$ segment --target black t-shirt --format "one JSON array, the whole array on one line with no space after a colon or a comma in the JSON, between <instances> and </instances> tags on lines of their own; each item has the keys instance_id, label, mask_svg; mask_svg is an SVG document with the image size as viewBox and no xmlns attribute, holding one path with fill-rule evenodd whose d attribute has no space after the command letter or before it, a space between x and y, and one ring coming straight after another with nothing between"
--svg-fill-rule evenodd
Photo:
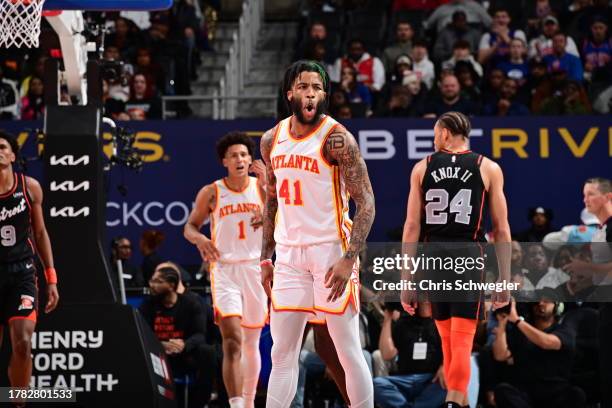
<instances>
[{"instance_id":1,"label":"black t-shirt","mask_svg":"<svg viewBox=\"0 0 612 408\"><path fill-rule=\"evenodd\" d=\"M398 370L397 375L404 375L422 373L435 373L438 369L442 362L442 356L440 339L436 328L433 319L427 319L416 316L409 316L403 315L400 319L393 323L392 330L392 338L395 346L398 351ZM421 342L427 343L426 359L413 359L414 343Z\"/></svg>"},{"instance_id":2,"label":"black t-shirt","mask_svg":"<svg viewBox=\"0 0 612 408\"><path fill-rule=\"evenodd\" d=\"M464 114L469 116L473 115L478 114L478 110L476 106L470 101L463 97L461 97L453 104L447 104L439 97L434 99L425 105L423 114L434 114L438 116L450 111L458 111Z\"/></svg>"},{"instance_id":3,"label":"black t-shirt","mask_svg":"<svg viewBox=\"0 0 612 408\"><path fill-rule=\"evenodd\" d=\"M164 306L159 298L153 296L146 298L139 309L141 314L145 320L153 330L160 341L167 341L171 339L182 339L185 343L185 352L189 352L200 344L205 342L205 318L202 306L196 298L192 295L184 295L178 294L177 301L172 307L168 308Z\"/></svg>"},{"instance_id":4,"label":"black t-shirt","mask_svg":"<svg viewBox=\"0 0 612 408\"><path fill-rule=\"evenodd\" d=\"M516 380L521 388L528 390L531 394L541 396L549 394L553 394L569 385L569 381L575 349L576 334L572 326L558 323L552 325L543 332L557 336L561 340L561 348L557 350L544 350L533 343L515 326L508 326L507 337L508 346L514 360L514 366L517 375Z\"/></svg>"}]
</instances>

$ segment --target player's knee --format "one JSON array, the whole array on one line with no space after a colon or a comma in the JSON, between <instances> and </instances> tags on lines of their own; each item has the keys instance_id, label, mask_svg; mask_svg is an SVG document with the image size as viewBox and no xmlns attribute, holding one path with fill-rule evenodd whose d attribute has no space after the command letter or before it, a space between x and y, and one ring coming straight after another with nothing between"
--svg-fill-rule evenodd
<instances>
[{"instance_id":1,"label":"player's knee","mask_svg":"<svg viewBox=\"0 0 612 408\"><path fill-rule=\"evenodd\" d=\"M289 367L297 364L298 358L291 344L283 344L280 342L273 344L271 352L271 359L274 366L281 367Z\"/></svg>"},{"instance_id":2,"label":"player's knee","mask_svg":"<svg viewBox=\"0 0 612 408\"><path fill-rule=\"evenodd\" d=\"M223 343L223 347L224 355L230 358L240 358L241 352L241 340L240 336L233 336L224 338Z\"/></svg>"},{"instance_id":3,"label":"player's knee","mask_svg":"<svg viewBox=\"0 0 612 408\"><path fill-rule=\"evenodd\" d=\"M23 335L18 337L12 345L13 354L21 358L31 358L31 336L27 335Z\"/></svg>"}]
</instances>

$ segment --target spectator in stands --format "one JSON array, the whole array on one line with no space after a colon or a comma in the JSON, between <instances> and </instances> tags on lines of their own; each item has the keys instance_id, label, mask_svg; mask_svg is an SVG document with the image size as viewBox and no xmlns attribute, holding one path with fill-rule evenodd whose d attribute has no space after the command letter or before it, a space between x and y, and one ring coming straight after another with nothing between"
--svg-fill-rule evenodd
<instances>
[{"instance_id":1,"label":"spectator in stands","mask_svg":"<svg viewBox=\"0 0 612 408\"><path fill-rule=\"evenodd\" d=\"M475 50L478 48L480 39L480 32L467 24L467 20L465 12L462 10L458 10L453 13L451 23L444 28L438 35L433 51L433 58L437 61L443 61L451 57L453 50L453 46L460 40L466 41L469 45L471 50Z\"/></svg>"},{"instance_id":2,"label":"spectator in stands","mask_svg":"<svg viewBox=\"0 0 612 408\"><path fill-rule=\"evenodd\" d=\"M414 108L416 114L422 113L424 103L427 96L427 90L423 83L415 72L413 72L408 75L406 75L403 79L402 85L408 89L410 93L412 99L411 104Z\"/></svg>"},{"instance_id":3,"label":"spectator in stands","mask_svg":"<svg viewBox=\"0 0 612 408\"><path fill-rule=\"evenodd\" d=\"M553 54L553 36L560 31L559 23L556 17L552 16L546 16L542 22L542 32L538 37L531 40L529 44L528 58L541 60L548 55ZM565 49L566 53L573 55L577 57L579 56L578 50L575 43L571 37L568 37L566 43L566 47Z\"/></svg>"},{"instance_id":4,"label":"spectator in stands","mask_svg":"<svg viewBox=\"0 0 612 408\"><path fill-rule=\"evenodd\" d=\"M18 101L19 102L17 87L15 82L5 78L3 68L4 67L0 66L0 120L6 120L17 119L19 115Z\"/></svg>"},{"instance_id":5,"label":"spectator in stands","mask_svg":"<svg viewBox=\"0 0 612 408\"><path fill-rule=\"evenodd\" d=\"M551 275L554 274L554 269L550 267L548 256L543 246L539 243L525 243L526 247L524 264L528 272L527 276L537 289L543 286L539 284L543 277L550 273Z\"/></svg>"},{"instance_id":6,"label":"spectator in stands","mask_svg":"<svg viewBox=\"0 0 612 408\"><path fill-rule=\"evenodd\" d=\"M480 87L480 79L474 69L472 64L466 61L458 61L455 66L454 73L458 78L461 88L461 95L466 99L476 106L481 106L482 102L482 93Z\"/></svg>"},{"instance_id":7,"label":"spectator in stands","mask_svg":"<svg viewBox=\"0 0 612 408\"><path fill-rule=\"evenodd\" d=\"M544 115L585 115L591 113L591 106L586 92L580 83L575 81L566 81L562 87L559 94L555 93L543 101L538 113Z\"/></svg>"},{"instance_id":8,"label":"spectator in stands","mask_svg":"<svg viewBox=\"0 0 612 408\"><path fill-rule=\"evenodd\" d=\"M102 85L103 92L102 96L102 100L104 109L104 115L110 117L114 120L128 120L130 119L129 115L125 112L125 102L121 100L115 99L110 96L109 89L109 84L107 80L103 78Z\"/></svg>"},{"instance_id":9,"label":"spectator in stands","mask_svg":"<svg viewBox=\"0 0 612 408\"><path fill-rule=\"evenodd\" d=\"M570 277L568 273L564 272L562 268L569 263L577 255L576 246L570 245L564 245L554 254L551 267L548 272L544 275L536 285L536 289L549 288L555 289L560 285L568 281Z\"/></svg>"},{"instance_id":10,"label":"spectator in stands","mask_svg":"<svg viewBox=\"0 0 612 408\"><path fill-rule=\"evenodd\" d=\"M440 82L439 88L440 92L440 96L432 99L426 103L424 110L424 117L429 118L435 118L448 111L458 111L470 116L478 113L477 110L472 103L461 97L461 89L457 78L454 74L450 74L443 77Z\"/></svg>"},{"instance_id":11,"label":"spectator in stands","mask_svg":"<svg viewBox=\"0 0 612 408\"><path fill-rule=\"evenodd\" d=\"M140 241L140 250L143 256L141 267L143 278L147 281L151 278L157 266L161 263L161 259L157 253L166 236L160 230L147 230L142 233Z\"/></svg>"},{"instance_id":12,"label":"spectator in stands","mask_svg":"<svg viewBox=\"0 0 612 408\"><path fill-rule=\"evenodd\" d=\"M120 17L115 20L114 31L107 35L105 39L105 45L117 47L120 51L123 60L130 60L134 58L138 44L141 40L141 35L138 27L129 20L122 17Z\"/></svg>"},{"instance_id":13,"label":"spectator in stands","mask_svg":"<svg viewBox=\"0 0 612 408\"><path fill-rule=\"evenodd\" d=\"M341 76L340 89L345 93L347 101L351 104L359 103L360 104L364 104L370 110L372 103L372 98L369 89L361 83L357 81L357 70L352 66L346 66L342 68Z\"/></svg>"},{"instance_id":14,"label":"spectator in stands","mask_svg":"<svg viewBox=\"0 0 612 408\"><path fill-rule=\"evenodd\" d=\"M518 241L513 240L511 244L511 273L512 277L517 276L521 278L515 280L519 280L521 285L520 290L522 292L531 292L535 290L535 286L527 276L529 271L523 267L523 249L521 245Z\"/></svg>"},{"instance_id":15,"label":"spectator in stands","mask_svg":"<svg viewBox=\"0 0 612 408\"><path fill-rule=\"evenodd\" d=\"M396 38L395 42L384 49L382 57L382 61L386 72L390 72L393 68L393 65L400 55L410 55L412 48L412 40L414 36L414 31L410 23L401 21L396 24Z\"/></svg>"},{"instance_id":16,"label":"spectator in stands","mask_svg":"<svg viewBox=\"0 0 612 408\"><path fill-rule=\"evenodd\" d=\"M401 55L395 60L393 65L386 82L385 87L389 86L393 86L398 84L402 84L404 77L412 73L413 73L413 64L411 58L407 55Z\"/></svg>"},{"instance_id":17,"label":"spectator in stands","mask_svg":"<svg viewBox=\"0 0 612 408\"><path fill-rule=\"evenodd\" d=\"M420 303L415 316L410 316L403 312L386 308L379 340L379 348L383 358L388 361L398 359L397 370L393 375L374 378L374 396L376 404L382 408L411 407L437 407L444 402L446 391L442 362L442 352L439 336L431 315L431 306L426 303Z\"/></svg>"},{"instance_id":18,"label":"spectator in stands","mask_svg":"<svg viewBox=\"0 0 612 408\"><path fill-rule=\"evenodd\" d=\"M130 98L126 104L126 111L134 121L133 113L134 115L136 110L141 111L143 116L142 120L147 119L161 119L161 102L159 98L151 95L151 93L147 92L147 84L145 76L140 73L138 73L133 76L130 91Z\"/></svg>"},{"instance_id":19,"label":"spectator in stands","mask_svg":"<svg viewBox=\"0 0 612 408\"><path fill-rule=\"evenodd\" d=\"M346 94L340 89L333 89L330 99L330 104L329 109L332 116L337 116L340 108L343 106L348 106L348 100Z\"/></svg>"},{"instance_id":20,"label":"spectator in stands","mask_svg":"<svg viewBox=\"0 0 612 408\"><path fill-rule=\"evenodd\" d=\"M497 63L497 67L503 71L507 77L516 80L519 87L525 86L529 76L529 65L525 59L526 53L526 46L524 41L519 38L511 39L510 46L510 51L508 57L504 60Z\"/></svg>"},{"instance_id":21,"label":"spectator in stands","mask_svg":"<svg viewBox=\"0 0 612 408\"><path fill-rule=\"evenodd\" d=\"M597 71L605 69L610 67L612 59L612 40L609 35L608 29L608 25L605 19L598 17L592 21L590 28L590 35L584 41L582 47L582 55L584 62L584 70L593 80L597 79Z\"/></svg>"},{"instance_id":22,"label":"spectator in stands","mask_svg":"<svg viewBox=\"0 0 612 408\"><path fill-rule=\"evenodd\" d=\"M592 277L588 274L581 273L577 271L568 271L569 279L555 288L558 298L565 301L566 310L574 308L578 305L571 305L575 302L579 303L580 307L585 306L597 308L597 304L590 301L593 294L597 288L593 283ZM592 263L592 256L588 246L576 247L578 246L572 246L575 259L588 263ZM565 262L566 267L570 262Z\"/></svg>"},{"instance_id":23,"label":"spectator in stands","mask_svg":"<svg viewBox=\"0 0 612 408\"><path fill-rule=\"evenodd\" d=\"M483 66L490 63L493 67L508 57L510 49L510 44L512 39L522 39L526 44L527 38L522 30L515 30L510 28L510 24L511 20L509 12L505 8L501 8L494 11L493 23L490 31L484 33L479 44L478 60Z\"/></svg>"},{"instance_id":24,"label":"spectator in stands","mask_svg":"<svg viewBox=\"0 0 612 408\"><path fill-rule=\"evenodd\" d=\"M517 81L511 78L506 78L503 82L499 92L498 100L494 102L490 102L483 107L482 114L489 116L522 116L529 115L529 109L515 99L518 86Z\"/></svg>"},{"instance_id":25,"label":"spectator in stands","mask_svg":"<svg viewBox=\"0 0 612 408\"><path fill-rule=\"evenodd\" d=\"M117 263L120 262L123 270L123 278L125 287L142 287L145 283L140 270L130 262L132 255L132 245L128 238L124 237L117 237L111 241L111 268L117 280L119 276Z\"/></svg>"},{"instance_id":26,"label":"spectator in stands","mask_svg":"<svg viewBox=\"0 0 612 408\"><path fill-rule=\"evenodd\" d=\"M393 85L390 90L390 97L388 100L379 111L377 116L384 117L402 117L415 116L419 113L416 105L413 105L413 100L414 98L407 86L399 85Z\"/></svg>"},{"instance_id":27,"label":"spectator in stands","mask_svg":"<svg viewBox=\"0 0 612 408\"><path fill-rule=\"evenodd\" d=\"M424 23L426 29L434 29L439 33L450 23L454 12L458 10L463 10L466 14L468 24L475 25L479 25L485 27L489 27L491 24L491 18L484 7L479 3L473 0L453 0L435 9L435 10Z\"/></svg>"},{"instance_id":28,"label":"spectator in stands","mask_svg":"<svg viewBox=\"0 0 612 408\"><path fill-rule=\"evenodd\" d=\"M528 214L528 218L531 224L529 228L517 234L516 238L520 242L541 242L545 235L553 231L551 223L553 216L552 210L541 207L537 207L533 208L530 208Z\"/></svg>"},{"instance_id":29,"label":"spectator in stands","mask_svg":"<svg viewBox=\"0 0 612 408\"><path fill-rule=\"evenodd\" d=\"M351 119L353 116L351 108L349 105L345 104L346 105L341 105L337 110L335 117L340 120Z\"/></svg>"},{"instance_id":30,"label":"spectator in stands","mask_svg":"<svg viewBox=\"0 0 612 408\"><path fill-rule=\"evenodd\" d=\"M530 408L543 407L580 408L584 407L586 400L585 392L578 387L572 386L570 379L575 346L576 333L571 326L558 322L555 292L552 289L538 292L539 301L531 306L531 317L526 319L518 314L515 301L511 302L510 314L497 313L499 325L495 330L496 336L492 347L494 360L511 365L515 374L510 382L500 383L495 388L495 399L497 408Z\"/></svg>"},{"instance_id":31,"label":"spectator in stands","mask_svg":"<svg viewBox=\"0 0 612 408\"><path fill-rule=\"evenodd\" d=\"M428 56L427 43L422 40L416 40L413 44L412 54L413 70L428 89L432 88L435 77L435 73L434 64L430 60Z\"/></svg>"},{"instance_id":32,"label":"spectator in stands","mask_svg":"<svg viewBox=\"0 0 612 408\"><path fill-rule=\"evenodd\" d=\"M329 76L333 82L340 82L341 68L347 66L353 66L358 72L357 80L367 86L371 91L376 92L380 91L384 85L385 81L385 70L383 65L379 58L371 55L365 51L365 47L363 41L359 39L353 39L349 42L348 49L348 54L343 57L337 59Z\"/></svg>"},{"instance_id":33,"label":"spectator in stands","mask_svg":"<svg viewBox=\"0 0 612 408\"><path fill-rule=\"evenodd\" d=\"M596 98L593 104L593 108L597 113L602 114L609 114L612 110L612 85L601 92L599 94Z\"/></svg>"},{"instance_id":34,"label":"spectator in stands","mask_svg":"<svg viewBox=\"0 0 612 408\"><path fill-rule=\"evenodd\" d=\"M568 79L581 82L583 79L583 71L580 59L576 56L566 52L567 38L565 34L560 32L555 34L553 37L553 53L544 57L543 60L547 65L549 72L558 71L562 71L566 73Z\"/></svg>"},{"instance_id":35,"label":"spectator in stands","mask_svg":"<svg viewBox=\"0 0 612 408\"><path fill-rule=\"evenodd\" d=\"M164 86L164 74L162 68L158 63L154 61L151 53L151 49L142 47L137 50L136 64L134 69L145 76L147 84L147 90L150 95L157 94L159 90L163 90Z\"/></svg>"},{"instance_id":36,"label":"spectator in stands","mask_svg":"<svg viewBox=\"0 0 612 408\"><path fill-rule=\"evenodd\" d=\"M492 102L496 100L500 90L503 82L506 77L505 73L499 68L495 68L488 72L488 75L484 84L482 93L484 103L488 103Z\"/></svg>"},{"instance_id":37,"label":"spectator in stands","mask_svg":"<svg viewBox=\"0 0 612 408\"><path fill-rule=\"evenodd\" d=\"M33 120L42 119L44 115L44 110L45 106L44 101L44 86L42 78L35 76L31 76L29 83L28 94L21 99L21 120Z\"/></svg>"},{"instance_id":38,"label":"spectator in stands","mask_svg":"<svg viewBox=\"0 0 612 408\"><path fill-rule=\"evenodd\" d=\"M45 55L44 55L37 58L34 68L34 72L23 79L20 85L20 99L28 94L30 81L33 77L44 78L45 66L46 62L49 58Z\"/></svg>"},{"instance_id":39,"label":"spectator in stands","mask_svg":"<svg viewBox=\"0 0 612 408\"><path fill-rule=\"evenodd\" d=\"M206 318L202 305L194 296L178 293L180 279L179 272L168 264L156 270L149 281L151 296L146 299L139 308L140 313L159 339L165 351L172 370L172 374L177 378L195 372L189 403L190 408L200 407L206 402L201 393L202 388L210 388L210 384L202 383L205 376L201 373L209 371L215 359L206 345L206 337L205 326Z\"/></svg>"},{"instance_id":40,"label":"spectator in stands","mask_svg":"<svg viewBox=\"0 0 612 408\"><path fill-rule=\"evenodd\" d=\"M473 68L480 78L483 76L483 69L481 65L477 62L472 53L468 42L464 40L458 40L453 46L453 52L451 58L443 62L442 68L446 70L454 70L455 66L458 61L463 61L467 62L472 65Z\"/></svg>"},{"instance_id":41,"label":"spectator in stands","mask_svg":"<svg viewBox=\"0 0 612 408\"><path fill-rule=\"evenodd\" d=\"M326 51L322 60L325 62L325 65L329 65L333 63L337 57L338 49L339 44L335 43L338 41L338 36L329 36L325 24L319 21L315 21L311 25L308 31L308 36L302 42L302 46L299 48L301 53L300 58L308 58L313 53L316 46L323 45ZM315 59L315 60L319 61L319 59Z\"/></svg>"}]
</instances>

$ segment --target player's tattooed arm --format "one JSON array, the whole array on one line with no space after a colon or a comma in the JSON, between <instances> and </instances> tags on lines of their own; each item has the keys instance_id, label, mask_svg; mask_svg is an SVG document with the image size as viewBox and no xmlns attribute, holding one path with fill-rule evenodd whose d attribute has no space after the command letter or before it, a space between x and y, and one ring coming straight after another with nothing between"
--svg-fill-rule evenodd
<instances>
[{"instance_id":1,"label":"player's tattooed arm","mask_svg":"<svg viewBox=\"0 0 612 408\"><path fill-rule=\"evenodd\" d=\"M197 194L194 207L191 212L184 228L184 237L190 242L196 246L200 252L203 259L210 262L217 260L220 255L213 242L200 231L204 223L209 217L211 211L215 208L217 200L216 188L214 184L210 184L203 187Z\"/></svg>"},{"instance_id":2,"label":"player's tattooed arm","mask_svg":"<svg viewBox=\"0 0 612 408\"><path fill-rule=\"evenodd\" d=\"M366 240L375 217L375 203L374 196L366 165L354 136L343 127L339 125L328 138L325 147L325 156L328 161L338 165L347 190L357 206L352 228L349 247L345 255L346 259L355 260L358 256L360 250L364 248Z\"/></svg>"},{"instance_id":3,"label":"player's tattooed arm","mask_svg":"<svg viewBox=\"0 0 612 408\"><path fill-rule=\"evenodd\" d=\"M278 207L278 203L276 191L276 178L271 163L271 152L274 141L274 128L264 133L261 139L260 146L261 155L266 167L266 201L264 206L263 219L263 236L261 260L271 259L275 249L276 244L274 238L275 220Z\"/></svg>"}]
</instances>

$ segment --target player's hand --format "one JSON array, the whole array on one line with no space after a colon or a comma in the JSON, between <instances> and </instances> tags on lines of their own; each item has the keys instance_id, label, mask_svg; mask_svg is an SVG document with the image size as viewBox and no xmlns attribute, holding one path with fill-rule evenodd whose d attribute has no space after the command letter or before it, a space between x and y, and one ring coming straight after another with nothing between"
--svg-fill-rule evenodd
<instances>
[{"instance_id":1,"label":"player's hand","mask_svg":"<svg viewBox=\"0 0 612 408\"><path fill-rule=\"evenodd\" d=\"M403 309L410 315L414 315L418 306L417 294L415 290L411 290L403 289L400 294L400 298Z\"/></svg>"},{"instance_id":2,"label":"player's hand","mask_svg":"<svg viewBox=\"0 0 612 408\"><path fill-rule=\"evenodd\" d=\"M351 275L355 261L343 257L334 264L328 271L325 276L325 287L331 289L330 293L327 299L328 302L332 302L339 298L343 294Z\"/></svg>"},{"instance_id":3,"label":"player's hand","mask_svg":"<svg viewBox=\"0 0 612 408\"><path fill-rule=\"evenodd\" d=\"M56 284L48 284L47 287L47 303L45 307L45 313L49 313L53 311L57 306L59 301L59 296Z\"/></svg>"},{"instance_id":4,"label":"player's hand","mask_svg":"<svg viewBox=\"0 0 612 408\"><path fill-rule=\"evenodd\" d=\"M439 383L440 387L445 390L446 390L446 382L445 380L443 366L441 365L437 371L433 379L432 378L432 383Z\"/></svg>"},{"instance_id":5,"label":"player's hand","mask_svg":"<svg viewBox=\"0 0 612 408\"><path fill-rule=\"evenodd\" d=\"M272 282L274 266L272 265L266 264L261 266L261 282L264 289L269 299L271 299Z\"/></svg>"},{"instance_id":6,"label":"player's hand","mask_svg":"<svg viewBox=\"0 0 612 408\"><path fill-rule=\"evenodd\" d=\"M263 224L263 216L262 212L255 209L252 212L252 216L250 220L250 226L254 228L256 230L262 226Z\"/></svg>"},{"instance_id":7,"label":"player's hand","mask_svg":"<svg viewBox=\"0 0 612 408\"><path fill-rule=\"evenodd\" d=\"M492 308L495 310L507 306L510 300L510 294L508 288L500 291L493 291L491 295ZM497 283L500 284L504 281L498 280Z\"/></svg>"},{"instance_id":8,"label":"player's hand","mask_svg":"<svg viewBox=\"0 0 612 408\"><path fill-rule=\"evenodd\" d=\"M262 160L258 159L253 161L249 168L249 172L254 174L258 180L258 183L262 188L266 186L267 177L266 172L266 167Z\"/></svg>"},{"instance_id":9,"label":"player's hand","mask_svg":"<svg viewBox=\"0 0 612 408\"><path fill-rule=\"evenodd\" d=\"M185 346L185 342L181 339L172 339L168 341L174 346L175 346L175 350L179 353L182 353L184 350Z\"/></svg>"},{"instance_id":10,"label":"player's hand","mask_svg":"<svg viewBox=\"0 0 612 408\"><path fill-rule=\"evenodd\" d=\"M571 261L563 266L562 267L563 270L568 273L578 273L582 277L583 277L592 272L591 265L590 263L575 258L571 258Z\"/></svg>"},{"instance_id":11,"label":"player's hand","mask_svg":"<svg viewBox=\"0 0 612 408\"><path fill-rule=\"evenodd\" d=\"M196 245L203 259L208 262L213 262L217 261L220 257L220 253L210 239L201 234Z\"/></svg>"}]
</instances>

